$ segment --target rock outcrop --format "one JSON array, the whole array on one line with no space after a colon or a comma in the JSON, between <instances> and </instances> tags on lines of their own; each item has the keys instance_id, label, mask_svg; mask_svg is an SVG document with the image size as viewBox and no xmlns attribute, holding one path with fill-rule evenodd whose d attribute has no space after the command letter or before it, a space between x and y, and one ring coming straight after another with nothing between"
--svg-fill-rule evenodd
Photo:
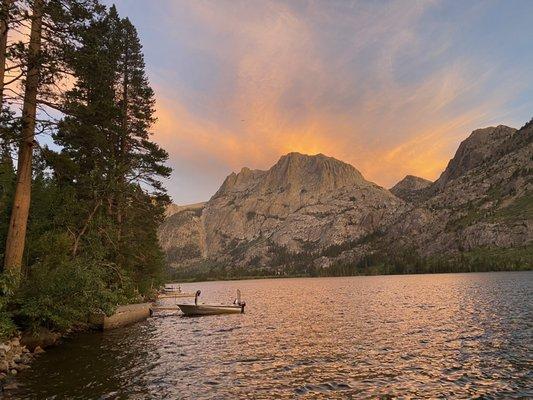
<instances>
[{"instance_id":1,"label":"rock outcrop","mask_svg":"<svg viewBox=\"0 0 533 400\"><path fill-rule=\"evenodd\" d=\"M400 198L404 200L409 202L413 202L417 200L420 196L419 195L423 190L427 188L433 184L433 182L429 180L411 175L408 175L390 189L391 193Z\"/></svg>"},{"instance_id":2,"label":"rock outcrop","mask_svg":"<svg viewBox=\"0 0 533 400\"><path fill-rule=\"evenodd\" d=\"M450 161L444 171L434 184L434 189L439 190L444 188L450 181L463 175L470 170L480 166L496 154L498 147L516 133L516 129L502 125L495 127L489 127L473 131L469 137L461 143L455 155Z\"/></svg>"},{"instance_id":3,"label":"rock outcrop","mask_svg":"<svg viewBox=\"0 0 533 400\"><path fill-rule=\"evenodd\" d=\"M198 260L205 256L205 238L204 228L202 220L202 213L206 203L195 204L184 206L171 205L167 210L167 217L160 227L158 233L159 241L161 246L165 252L168 262L172 264L177 263L193 262Z\"/></svg>"},{"instance_id":4,"label":"rock outcrop","mask_svg":"<svg viewBox=\"0 0 533 400\"><path fill-rule=\"evenodd\" d=\"M294 253L311 250L316 251L332 245L342 243L348 238L356 239L366 235L387 224L404 204L385 189L365 180L353 166L321 154L313 156L291 153L282 157L269 171L251 171L245 168L237 175L230 175L217 193L207 204L204 215L205 223L207 256L217 258L231 253L233 261L246 264L252 262L263 264L275 256L280 247Z\"/></svg>"},{"instance_id":5,"label":"rock outcrop","mask_svg":"<svg viewBox=\"0 0 533 400\"><path fill-rule=\"evenodd\" d=\"M173 215L179 212L189 210L198 210L203 209L206 203L205 202L202 202L193 204L185 205L181 205L171 204L166 208L165 213L165 217L168 218Z\"/></svg>"},{"instance_id":6,"label":"rock outcrop","mask_svg":"<svg viewBox=\"0 0 533 400\"><path fill-rule=\"evenodd\" d=\"M283 264L283 255L305 255L309 261L326 268L339 260L346 262L355 261L372 252L408 248L423 256L461 252L485 246L506 248L531 244L533 223L533 124L529 123L519 130L503 126L493 127L476 130L463 142L439 179L434 182L408 175L389 191L367 180L351 165L321 154L311 156L295 153L286 154L268 171L244 169L237 173L230 174L217 192L207 203L190 207L175 208L160 229L161 242L172 265L190 265L207 258L228 265L253 268Z\"/></svg>"},{"instance_id":7,"label":"rock outcrop","mask_svg":"<svg viewBox=\"0 0 533 400\"><path fill-rule=\"evenodd\" d=\"M396 222L389 226L380 241L382 246L389 246L414 248L423 256L467 251L482 247L499 247L506 248L531 244L533 240L533 127L531 122L518 131L509 127L501 126L476 130L463 142L445 170L434 184L422 190L424 199L410 210L399 216Z\"/></svg>"},{"instance_id":8,"label":"rock outcrop","mask_svg":"<svg viewBox=\"0 0 533 400\"><path fill-rule=\"evenodd\" d=\"M5 389L6 379L10 376L14 375L23 370L29 368L29 364L31 363L33 356L25 346L21 344L19 337L15 337L0 344L0 392Z\"/></svg>"}]
</instances>

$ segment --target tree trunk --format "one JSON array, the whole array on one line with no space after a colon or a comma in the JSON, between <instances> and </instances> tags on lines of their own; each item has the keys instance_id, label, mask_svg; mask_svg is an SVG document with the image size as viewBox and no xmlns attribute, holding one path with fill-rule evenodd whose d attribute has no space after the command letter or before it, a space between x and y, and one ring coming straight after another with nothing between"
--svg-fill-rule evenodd
<instances>
[{"instance_id":1,"label":"tree trunk","mask_svg":"<svg viewBox=\"0 0 533 400\"><path fill-rule=\"evenodd\" d=\"M22 114L22 126L18 157L17 180L16 187L6 245L4 267L6 271L10 271L15 275L20 276L25 243L26 232L31 196L32 166L32 159L34 142L37 94L39 82L41 38L43 9L43 0L34 0L28 59L28 69L25 86L25 93Z\"/></svg>"},{"instance_id":2,"label":"tree trunk","mask_svg":"<svg viewBox=\"0 0 533 400\"><path fill-rule=\"evenodd\" d=\"M98 200L100 201L97 201L93 209L89 215L84 225L78 235L75 236L75 239L72 251L72 256L76 256L79 247L80 241L82 237L85 233L87 229L98 209L102 204L102 200Z\"/></svg>"},{"instance_id":3,"label":"tree trunk","mask_svg":"<svg viewBox=\"0 0 533 400\"><path fill-rule=\"evenodd\" d=\"M14 0L2 0L1 6L2 8L2 14L0 22L0 107L3 106L3 94L5 75L6 60L7 44L9 21L9 9L13 1Z\"/></svg>"}]
</instances>

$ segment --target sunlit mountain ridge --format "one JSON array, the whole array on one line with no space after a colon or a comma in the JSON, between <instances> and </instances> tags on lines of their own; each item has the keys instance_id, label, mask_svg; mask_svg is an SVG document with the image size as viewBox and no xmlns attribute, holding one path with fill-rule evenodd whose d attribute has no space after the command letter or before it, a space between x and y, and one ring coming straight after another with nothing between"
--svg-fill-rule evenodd
<instances>
[{"instance_id":1,"label":"sunlit mountain ridge","mask_svg":"<svg viewBox=\"0 0 533 400\"><path fill-rule=\"evenodd\" d=\"M211 263L250 270L288 271L305 274L309 269L325 271L332 267L360 265L363 259L371 263L395 263L391 259L411 257L409 264L423 263L439 258L453 259L463 254L516 248L530 254L533 235L533 176L531 167L533 125L531 121L519 130L500 125L477 130L464 140L442 174L434 183L409 175L390 191L366 180L355 167L327 156L290 153L284 156L268 171L244 169L229 175L215 195L203 206L176 212L165 221L159 234L170 263L178 270Z\"/></svg>"}]
</instances>

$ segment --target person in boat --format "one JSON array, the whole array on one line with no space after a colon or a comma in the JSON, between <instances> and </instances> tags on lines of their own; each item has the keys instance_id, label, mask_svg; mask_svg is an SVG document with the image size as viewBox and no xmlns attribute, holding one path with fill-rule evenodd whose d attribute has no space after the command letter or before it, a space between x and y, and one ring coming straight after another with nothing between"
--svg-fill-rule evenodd
<instances>
[{"instance_id":1,"label":"person in boat","mask_svg":"<svg viewBox=\"0 0 533 400\"><path fill-rule=\"evenodd\" d=\"M198 297L200 296L201 292L200 290L197 290L195 294L195 305L198 305Z\"/></svg>"},{"instance_id":2,"label":"person in boat","mask_svg":"<svg viewBox=\"0 0 533 400\"><path fill-rule=\"evenodd\" d=\"M241 293L239 289L237 289L237 296L233 303L235 305L241 306L242 312L244 311L244 307L246 304L245 302L241 300Z\"/></svg>"}]
</instances>

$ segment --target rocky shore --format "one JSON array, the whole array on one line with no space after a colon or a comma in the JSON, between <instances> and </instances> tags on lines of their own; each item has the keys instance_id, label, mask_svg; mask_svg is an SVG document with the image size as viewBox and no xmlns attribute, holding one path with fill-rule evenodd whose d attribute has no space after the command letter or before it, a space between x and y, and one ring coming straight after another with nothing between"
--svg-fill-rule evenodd
<instances>
[{"instance_id":1,"label":"rocky shore","mask_svg":"<svg viewBox=\"0 0 533 400\"><path fill-rule=\"evenodd\" d=\"M108 317L104 315L100 316L102 321L79 324L63 335L59 333L51 331L42 327L35 331L22 333L0 344L0 398L3 391L16 389L17 385L13 378L21 371L30 368L30 364L37 355L45 352L44 348L57 345L67 335L92 329L105 330L127 325L147 318L150 314L150 307L151 303L142 303L119 306L114 314Z\"/></svg>"},{"instance_id":2,"label":"rocky shore","mask_svg":"<svg viewBox=\"0 0 533 400\"><path fill-rule=\"evenodd\" d=\"M37 331L32 333L28 332L20 334L0 344L0 398L2 392L8 390L16 389L17 386L13 379L19 372L29 368L31 363L36 356L45 352L44 348L57 344L61 336L59 333L52 332L44 328L42 328Z\"/></svg>"},{"instance_id":3,"label":"rocky shore","mask_svg":"<svg viewBox=\"0 0 533 400\"><path fill-rule=\"evenodd\" d=\"M8 390L16 388L16 383L12 382L12 378L21 371L29 368L34 356L44 352L44 351L40 346L36 346L33 350L33 354L26 346L21 343L21 336L17 336L1 344L0 345L0 385L1 391Z\"/></svg>"}]
</instances>

